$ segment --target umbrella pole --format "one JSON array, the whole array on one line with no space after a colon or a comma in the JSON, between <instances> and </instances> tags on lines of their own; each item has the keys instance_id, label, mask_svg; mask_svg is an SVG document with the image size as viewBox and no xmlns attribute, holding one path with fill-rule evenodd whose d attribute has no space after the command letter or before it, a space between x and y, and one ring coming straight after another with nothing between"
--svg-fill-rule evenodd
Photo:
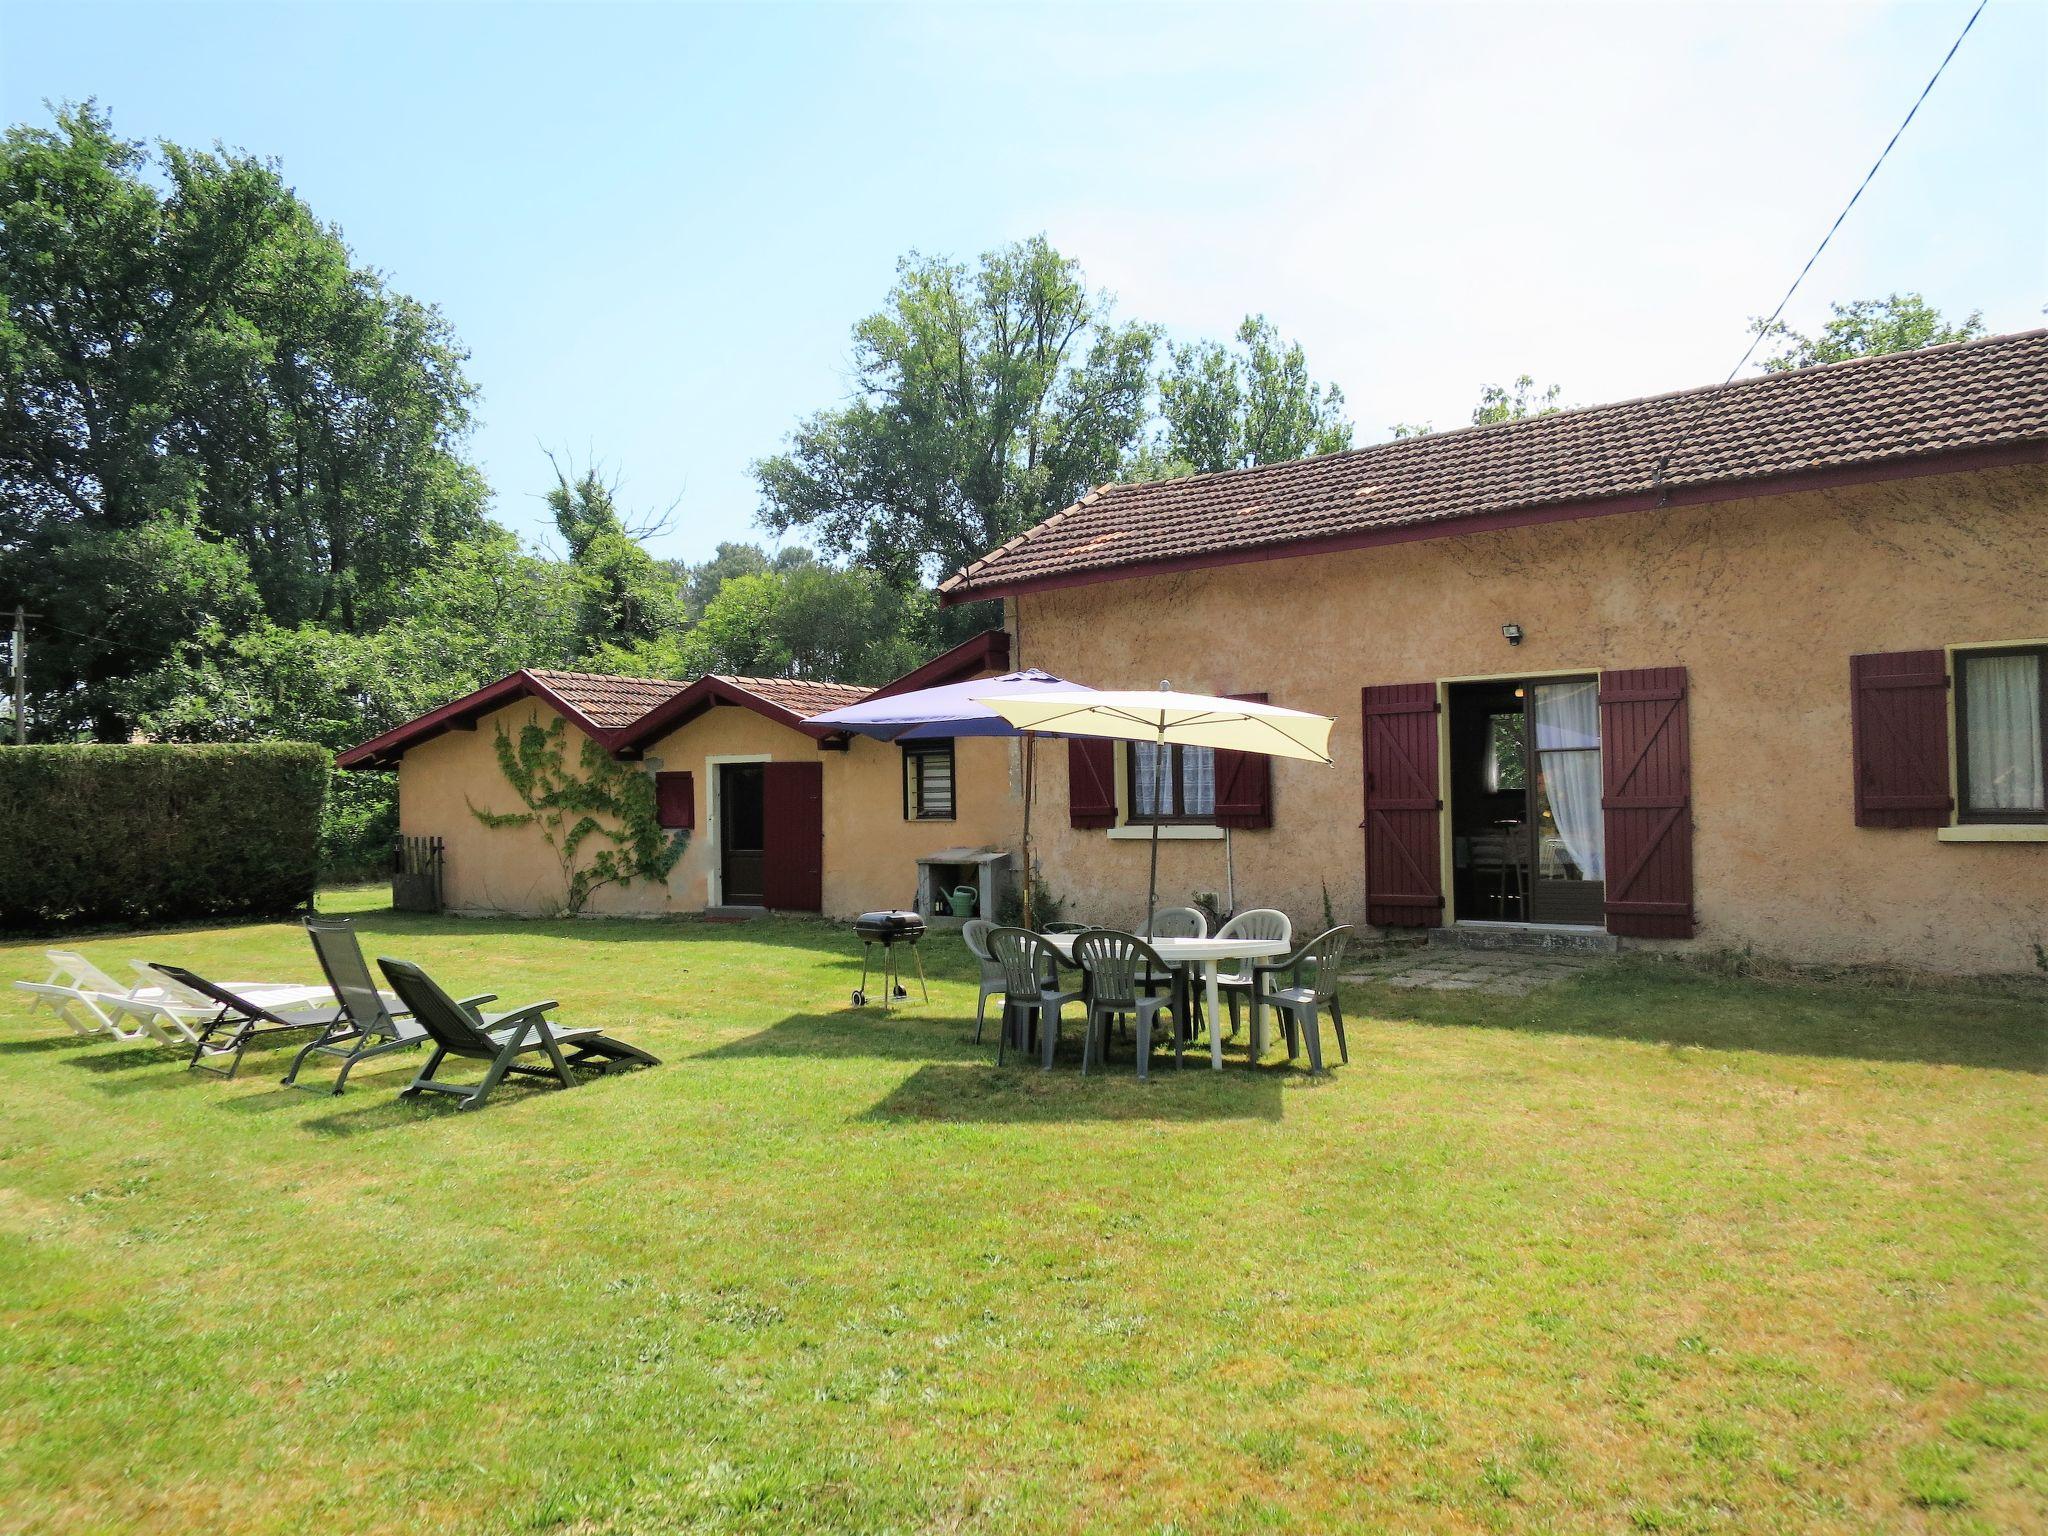
<instances>
[{"instance_id":1,"label":"umbrella pole","mask_svg":"<svg viewBox=\"0 0 2048 1536\"><path fill-rule=\"evenodd\" d=\"M1026 735L1024 739L1023 789L1024 795L1022 849L1023 866L1021 900L1024 927L1035 931L1033 891L1034 881L1031 860L1031 828L1032 806L1035 788L1035 736Z\"/></svg>"},{"instance_id":2,"label":"umbrella pole","mask_svg":"<svg viewBox=\"0 0 2048 1536\"><path fill-rule=\"evenodd\" d=\"M1234 851L1233 828L1226 827L1226 891L1225 895L1226 909L1223 915L1225 921L1235 915Z\"/></svg>"},{"instance_id":3,"label":"umbrella pole","mask_svg":"<svg viewBox=\"0 0 2048 1536\"><path fill-rule=\"evenodd\" d=\"M1148 894L1143 920L1143 930L1150 936L1150 920L1156 909L1156 888L1159 840L1159 826L1158 805L1165 758L1164 718L1162 713L1153 767L1154 805L1150 842L1150 868L1148 880Z\"/></svg>"}]
</instances>

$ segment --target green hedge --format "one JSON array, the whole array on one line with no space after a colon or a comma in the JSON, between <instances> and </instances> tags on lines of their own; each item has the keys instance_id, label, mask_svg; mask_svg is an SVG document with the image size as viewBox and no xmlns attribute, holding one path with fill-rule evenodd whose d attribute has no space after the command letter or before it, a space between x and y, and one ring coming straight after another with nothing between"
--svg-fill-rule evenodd
<instances>
[{"instance_id":1,"label":"green hedge","mask_svg":"<svg viewBox=\"0 0 2048 1536\"><path fill-rule=\"evenodd\" d=\"M73 922L139 924L192 917L283 914L308 902L314 891L330 755L312 743L265 743L218 745L66 745L0 748L0 928L35 929Z\"/></svg>"}]
</instances>

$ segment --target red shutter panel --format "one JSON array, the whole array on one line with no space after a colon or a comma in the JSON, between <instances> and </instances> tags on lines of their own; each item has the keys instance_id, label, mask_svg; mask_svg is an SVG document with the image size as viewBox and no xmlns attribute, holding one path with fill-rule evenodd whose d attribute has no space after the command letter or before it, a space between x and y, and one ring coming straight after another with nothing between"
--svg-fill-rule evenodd
<instances>
[{"instance_id":1,"label":"red shutter panel","mask_svg":"<svg viewBox=\"0 0 2048 1536\"><path fill-rule=\"evenodd\" d=\"M816 761L767 763L763 765L763 904L773 910L822 911L822 765Z\"/></svg>"},{"instance_id":2,"label":"red shutter panel","mask_svg":"<svg viewBox=\"0 0 2048 1536\"><path fill-rule=\"evenodd\" d=\"M655 779L658 825L670 829L691 829L695 827L693 773L689 771L657 772Z\"/></svg>"},{"instance_id":3,"label":"red shutter panel","mask_svg":"<svg viewBox=\"0 0 2048 1536\"><path fill-rule=\"evenodd\" d=\"M1649 938L1690 938L1694 934L1687 673L1683 666L1602 672L1600 682L1607 927L1613 934Z\"/></svg>"},{"instance_id":4,"label":"red shutter panel","mask_svg":"<svg viewBox=\"0 0 2048 1536\"><path fill-rule=\"evenodd\" d=\"M1938 650L1853 655L1850 659L1852 745L1855 825L1866 827L1936 827L1947 824L1951 807L1948 726L1948 680L1944 653Z\"/></svg>"},{"instance_id":5,"label":"red shutter panel","mask_svg":"<svg viewBox=\"0 0 2048 1536\"><path fill-rule=\"evenodd\" d=\"M1434 683L1366 687L1362 691L1366 879L1369 922L1375 925L1417 927L1437 924L1442 915L1441 850L1437 689Z\"/></svg>"},{"instance_id":6,"label":"red shutter panel","mask_svg":"<svg viewBox=\"0 0 2048 1536\"><path fill-rule=\"evenodd\" d=\"M1076 828L1110 828L1116 826L1115 759L1114 743L1108 739L1076 737L1068 740L1068 760L1070 825Z\"/></svg>"},{"instance_id":7,"label":"red shutter panel","mask_svg":"<svg viewBox=\"0 0 2048 1536\"><path fill-rule=\"evenodd\" d=\"M1215 824L1234 829L1260 829L1272 827L1271 758L1263 754L1218 749L1215 755ZM1231 698L1252 702L1269 702L1266 692L1226 695Z\"/></svg>"}]
</instances>

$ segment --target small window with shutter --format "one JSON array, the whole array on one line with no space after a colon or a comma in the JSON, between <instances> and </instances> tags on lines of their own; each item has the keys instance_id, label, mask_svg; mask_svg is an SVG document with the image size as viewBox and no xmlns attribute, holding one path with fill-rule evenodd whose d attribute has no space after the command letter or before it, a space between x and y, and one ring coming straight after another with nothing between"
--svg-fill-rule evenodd
<instances>
[{"instance_id":1,"label":"small window with shutter","mask_svg":"<svg viewBox=\"0 0 2048 1536\"><path fill-rule=\"evenodd\" d=\"M951 738L903 743L905 820L955 820L955 775L954 744Z\"/></svg>"},{"instance_id":2,"label":"small window with shutter","mask_svg":"<svg viewBox=\"0 0 2048 1536\"><path fill-rule=\"evenodd\" d=\"M665 829L684 830L695 828L693 774L688 771L668 771L655 774L656 816L658 824Z\"/></svg>"},{"instance_id":3,"label":"small window with shutter","mask_svg":"<svg viewBox=\"0 0 2048 1536\"><path fill-rule=\"evenodd\" d=\"M2044 734L2044 720L2048 720L2048 645L1961 652L1956 653L1957 796L1958 820L1965 823L2048 823L2048 734Z\"/></svg>"}]
</instances>

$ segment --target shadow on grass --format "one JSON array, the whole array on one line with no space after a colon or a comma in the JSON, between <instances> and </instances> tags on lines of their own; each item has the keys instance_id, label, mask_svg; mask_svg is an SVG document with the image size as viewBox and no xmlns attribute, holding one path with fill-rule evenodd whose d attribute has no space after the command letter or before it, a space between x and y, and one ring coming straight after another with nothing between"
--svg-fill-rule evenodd
<instances>
[{"instance_id":1,"label":"shadow on grass","mask_svg":"<svg viewBox=\"0 0 2048 1536\"><path fill-rule=\"evenodd\" d=\"M406 1098L398 1093L413 1077L413 1069L392 1070L360 1082L365 1096L363 1102L303 1122L304 1128L318 1135L342 1138L371 1134L447 1119L518 1112L520 1106L553 1098L565 1092L590 1091L610 1078L629 1079L660 1068L641 1067L609 1073L590 1072L579 1074L576 1089L565 1089L553 1079L522 1074L505 1078L480 1108L468 1109L449 1095L428 1093ZM467 1087L482 1078L485 1066L478 1062L475 1074L447 1079ZM346 1098L356 1099L358 1079L352 1076ZM294 1097L319 1097L280 1087L277 1092ZM249 1106L252 1111L272 1106L266 1104Z\"/></svg>"},{"instance_id":2,"label":"shadow on grass","mask_svg":"<svg viewBox=\"0 0 2048 1536\"><path fill-rule=\"evenodd\" d=\"M21 1053L40 1053L70 1047L83 1047L107 1044L112 1037L102 1034L89 1035L67 1032L61 1035L44 1036L31 1039L0 1042L0 1054Z\"/></svg>"},{"instance_id":3,"label":"shadow on grass","mask_svg":"<svg viewBox=\"0 0 2048 1536\"><path fill-rule=\"evenodd\" d=\"M927 1061L935 1057L970 1059L994 1056L993 1021L983 1046L973 1042L973 1019L901 1004L892 1013L873 1008L792 1015L754 1033L698 1053L692 1060L813 1057Z\"/></svg>"},{"instance_id":4,"label":"shadow on grass","mask_svg":"<svg viewBox=\"0 0 2048 1536\"><path fill-rule=\"evenodd\" d=\"M858 1118L868 1122L1019 1123L1067 1123L1089 1121L1148 1121L1281 1120L1285 1074L1271 1070L1210 1072L1206 1057L1177 1071L1166 1057L1154 1061L1149 1082L1139 1081L1128 1058L1106 1072L1081 1078L1075 1063L1064 1063L1048 1075L1034 1063L1026 1067L933 1063L921 1067Z\"/></svg>"},{"instance_id":5,"label":"shadow on grass","mask_svg":"<svg viewBox=\"0 0 2048 1536\"><path fill-rule=\"evenodd\" d=\"M66 1064L92 1073L107 1074L131 1071L154 1065L183 1065L190 1053L189 1046L181 1052L167 1046L148 1044L127 1046L121 1049L70 1058Z\"/></svg>"},{"instance_id":6,"label":"shadow on grass","mask_svg":"<svg viewBox=\"0 0 2048 1536\"><path fill-rule=\"evenodd\" d=\"M1345 989L1363 1005L1359 1011L1382 1023L1459 1026L1626 1041L1676 1048L1988 1069L2048 1075L2048 1005L2022 995L1964 988L1884 988L1852 981L1784 981L1720 976L1677 963L1623 960L1520 998L1485 997L1474 993L1429 993L1371 985Z\"/></svg>"}]
</instances>

